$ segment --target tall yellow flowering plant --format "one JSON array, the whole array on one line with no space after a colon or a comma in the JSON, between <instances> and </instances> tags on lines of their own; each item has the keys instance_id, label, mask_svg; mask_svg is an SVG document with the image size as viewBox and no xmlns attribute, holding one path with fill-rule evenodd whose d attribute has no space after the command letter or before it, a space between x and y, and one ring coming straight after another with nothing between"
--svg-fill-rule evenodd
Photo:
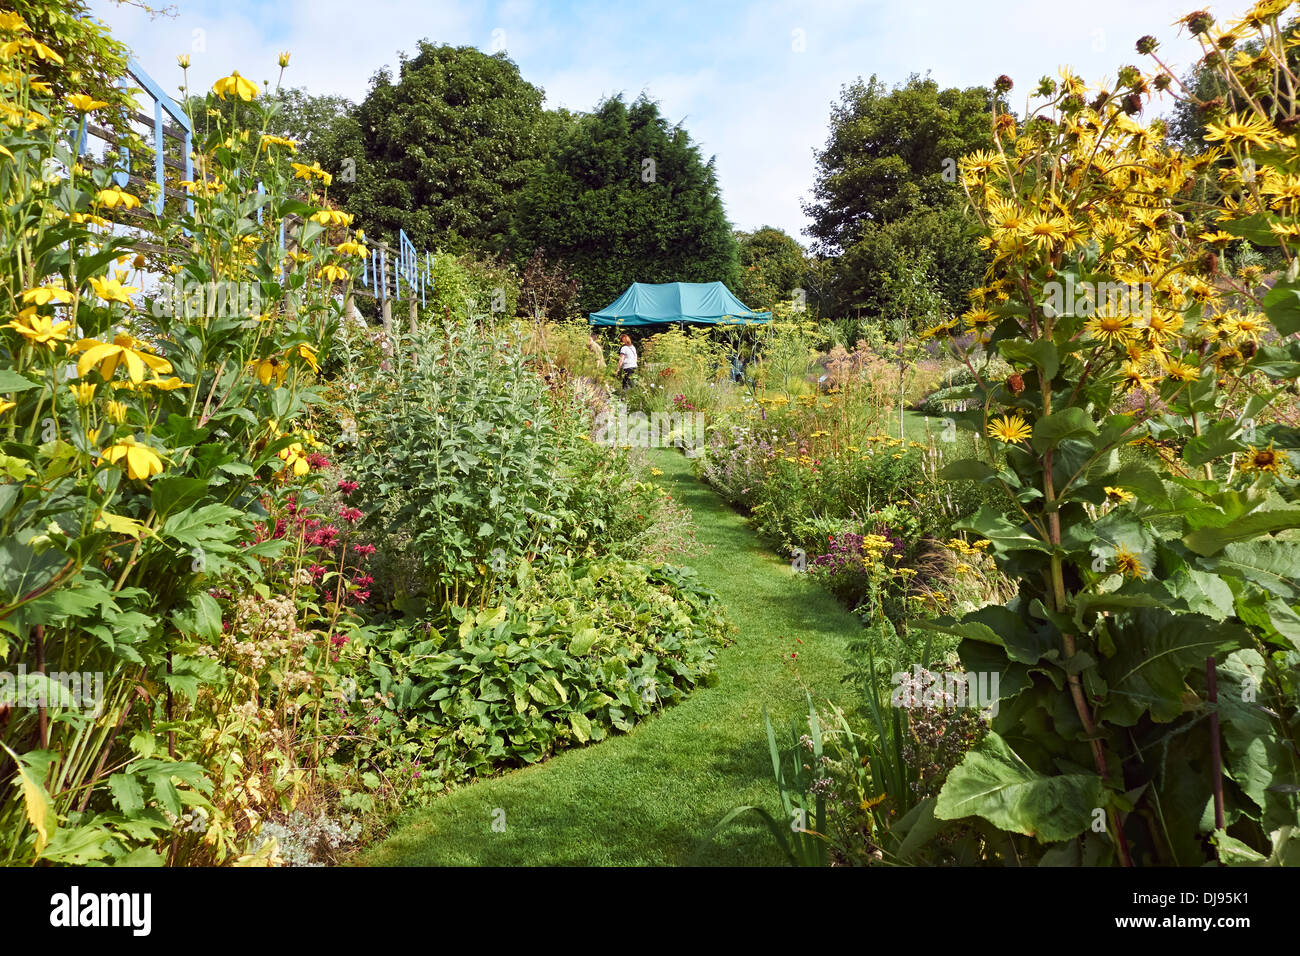
<instances>
[{"instance_id":1,"label":"tall yellow flowering plant","mask_svg":"<svg viewBox=\"0 0 1300 956\"><path fill-rule=\"evenodd\" d=\"M965 157L960 172L993 264L961 320L928 330L951 344L977 379L968 391L981 407L954 417L983 441L984 455L948 465L945 477L991 484L1006 492L1006 511L985 509L956 527L984 537L999 568L1019 584L1014 600L931 625L960 636L964 670L998 675L992 730L950 775L933 808L941 819L969 818L987 831L990 853L1010 861L1187 865L1267 856L1297 822L1296 665L1300 509L1287 455L1300 436L1276 411L1300 368L1299 317L1276 307L1279 295L1220 269L1223 237L1196 226L1192 185L1244 139L1192 157L1165 145L1163 124L1138 118L1155 90L1168 89L1172 79L1127 67L1110 88L1091 90L1069 70L1042 81L1025 119L995 111L995 149ZM1297 162L1295 132L1257 114L1248 124L1281 164ZM1222 210L1226 229L1251 209L1229 195ZM1013 373L997 381L986 373L995 355L1010 364Z\"/></svg>"},{"instance_id":2,"label":"tall yellow flowering plant","mask_svg":"<svg viewBox=\"0 0 1300 956\"><path fill-rule=\"evenodd\" d=\"M214 124L195 150L199 174L188 184L193 210L169 197L161 215L141 220L169 269L160 282L113 219L150 208L135 185L117 186L106 168L69 150L80 122L117 107L83 92L57 94L76 78L36 79L51 69L50 48L21 14L0 14L0 835L0 863L181 861L179 821L197 807L209 809L214 828L200 835L200 856L214 861L237 854L237 822L226 819L209 770L230 758L211 749L192 711L202 688L222 688L228 676L204 649L219 643L223 629L222 593L247 591L286 542L252 534L265 506L310 477L291 426L318 397L314 380L339 318L353 251L332 249L326 238L346 226L346 217L295 181L291 144L265 135L265 112L234 73L208 97L241 96L239 125ZM305 654L328 655L327 640Z\"/></svg>"}]
</instances>

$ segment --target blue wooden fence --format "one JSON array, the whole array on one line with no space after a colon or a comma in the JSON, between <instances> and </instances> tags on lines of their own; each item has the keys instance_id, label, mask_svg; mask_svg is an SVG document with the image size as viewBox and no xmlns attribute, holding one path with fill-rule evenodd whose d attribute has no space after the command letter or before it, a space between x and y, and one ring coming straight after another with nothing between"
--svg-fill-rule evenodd
<instances>
[{"instance_id":1,"label":"blue wooden fence","mask_svg":"<svg viewBox=\"0 0 1300 956\"><path fill-rule=\"evenodd\" d=\"M153 103L152 114L126 110L123 119L152 126L153 180L157 187L157 195L149 207L155 216L163 215L168 197L184 201L189 212L193 212L193 201L187 191L167 186L165 171L168 167L175 168L185 181L193 181L193 127L182 106L170 97L134 59L130 57L126 74L119 82L124 89L136 84ZM362 261L361 275L354 275L353 292L371 296L382 302L392 299L418 300L423 307L433 284L432 253L418 251L403 229L399 229L397 250L368 237L370 256ZM89 123L84 117L77 133L74 148L78 157L86 154L90 134L118 147L119 154L112 180L121 189L129 185L146 186L148 180L134 172L129 147L122 143L113 131ZM173 140L180 158L167 157L167 139ZM282 222L280 241L284 245L284 227ZM146 250L158 248L141 242ZM258 222L263 217L259 207ZM264 192L260 182L257 191Z\"/></svg>"}]
</instances>

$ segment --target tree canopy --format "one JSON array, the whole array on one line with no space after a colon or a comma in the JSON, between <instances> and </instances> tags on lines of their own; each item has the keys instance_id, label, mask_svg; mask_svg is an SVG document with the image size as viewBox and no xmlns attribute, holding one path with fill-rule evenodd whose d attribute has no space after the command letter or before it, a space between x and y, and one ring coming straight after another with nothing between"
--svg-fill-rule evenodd
<instances>
[{"instance_id":1,"label":"tree canopy","mask_svg":"<svg viewBox=\"0 0 1300 956\"><path fill-rule=\"evenodd\" d=\"M584 312L607 305L632 282L722 281L733 287L738 274L737 247L721 201L712 159L705 161L683 127L669 125L655 102L643 97L628 105L620 96L605 100L590 114L559 116L553 126L553 142L541 170L521 190L516 217L515 248L541 248L565 261L581 285L580 302Z\"/></svg>"},{"instance_id":2,"label":"tree canopy","mask_svg":"<svg viewBox=\"0 0 1300 956\"><path fill-rule=\"evenodd\" d=\"M342 197L357 213L359 223L371 234L392 236L402 227L417 245L461 252L473 249L498 254L506 251L516 196L536 169L542 146L542 90L523 80L516 65L503 53L487 54L472 47L455 47L420 41L415 57L403 57L396 79L386 67L374 75L370 92L356 111L362 155L356 158L355 183L339 182Z\"/></svg>"}]
</instances>

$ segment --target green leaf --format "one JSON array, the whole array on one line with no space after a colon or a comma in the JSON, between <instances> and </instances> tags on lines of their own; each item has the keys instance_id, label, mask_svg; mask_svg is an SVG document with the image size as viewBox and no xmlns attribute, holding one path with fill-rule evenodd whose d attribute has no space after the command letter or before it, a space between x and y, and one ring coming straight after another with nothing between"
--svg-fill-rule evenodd
<instances>
[{"instance_id":1,"label":"green leaf","mask_svg":"<svg viewBox=\"0 0 1300 956\"><path fill-rule=\"evenodd\" d=\"M995 551L1035 550L1045 552L1051 552L1049 546L1003 516L1001 512L989 506L983 506L974 516L954 524L953 529L957 531L969 531L989 539L992 543Z\"/></svg>"},{"instance_id":2,"label":"green leaf","mask_svg":"<svg viewBox=\"0 0 1300 956\"><path fill-rule=\"evenodd\" d=\"M1300 284L1281 278L1266 294L1263 301L1263 310L1278 332L1285 337L1300 331Z\"/></svg>"},{"instance_id":3,"label":"green leaf","mask_svg":"<svg viewBox=\"0 0 1300 956\"><path fill-rule=\"evenodd\" d=\"M209 491L209 482L203 479L181 476L159 478L152 487L151 500L154 509L160 518L165 518L200 501Z\"/></svg>"},{"instance_id":4,"label":"green leaf","mask_svg":"<svg viewBox=\"0 0 1300 956\"><path fill-rule=\"evenodd\" d=\"M38 775L34 772L30 764L4 744L0 745L16 764L18 779L15 783L21 790L26 815L28 820L36 831L35 857L39 859L51 838L57 831L58 821L51 801Z\"/></svg>"},{"instance_id":5,"label":"green leaf","mask_svg":"<svg viewBox=\"0 0 1300 956\"><path fill-rule=\"evenodd\" d=\"M1089 415L1082 408L1072 407L1041 418L1034 423L1031 446L1040 453L1055 447L1062 441L1069 438L1077 438L1097 434L1097 427Z\"/></svg>"},{"instance_id":6,"label":"green leaf","mask_svg":"<svg viewBox=\"0 0 1300 956\"><path fill-rule=\"evenodd\" d=\"M1230 544L1255 538L1280 530L1300 527L1300 508L1276 508L1269 510L1260 510L1239 518L1226 527L1204 527L1191 532L1181 539L1188 548L1204 557L1216 554Z\"/></svg>"},{"instance_id":7,"label":"green leaf","mask_svg":"<svg viewBox=\"0 0 1300 956\"><path fill-rule=\"evenodd\" d=\"M11 394L30 389L40 387L40 383L34 382L11 369L0 369L0 394Z\"/></svg>"},{"instance_id":8,"label":"green leaf","mask_svg":"<svg viewBox=\"0 0 1300 956\"><path fill-rule=\"evenodd\" d=\"M1093 820L1093 811L1101 805L1101 778L1092 774L1042 775L1033 770L995 732L990 732L950 773L939 795L934 816L947 821L970 816L982 817L1001 829L1035 837L1044 843L1070 839L1087 829Z\"/></svg>"},{"instance_id":9,"label":"green leaf","mask_svg":"<svg viewBox=\"0 0 1300 956\"><path fill-rule=\"evenodd\" d=\"M569 721L575 736L580 742L585 744L591 739L592 733L592 729L590 721L585 714L574 712L569 714Z\"/></svg>"},{"instance_id":10,"label":"green leaf","mask_svg":"<svg viewBox=\"0 0 1300 956\"><path fill-rule=\"evenodd\" d=\"M979 482L994 477L998 472L984 460L970 458L951 462L945 465L938 476L949 481L967 480Z\"/></svg>"},{"instance_id":11,"label":"green leaf","mask_svg":"<svg viewBox=\"0 0 1300 956\"><path fill-rule=\"evenodd\" d=\"M1036 339L1031 342L1021 339L1012 339L999 342L997 347L1002 357L1011 364L1030 365L1041 368L1044 380L1049 383L1055 377L1059 368L1059 359L1056 346L1049 339Z\"/></svg>"}]
</instances>

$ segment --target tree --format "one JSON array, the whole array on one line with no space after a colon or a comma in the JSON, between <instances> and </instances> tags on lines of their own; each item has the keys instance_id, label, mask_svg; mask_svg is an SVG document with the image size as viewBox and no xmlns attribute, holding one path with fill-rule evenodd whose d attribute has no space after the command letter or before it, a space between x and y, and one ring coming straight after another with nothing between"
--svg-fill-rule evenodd
<instances>
[{"instance_id":1,"label":"tree","mask_svg":"<svg viewBox=\"0 0 1300 956\"><path fill-rule=\"evenodd\" d=\"M374 75L369 93L356 111L362 155L356 158L356 183L339 182L341 197L356 214L358 222L369 234L393 238L402 227L419 248L435 246L458 253L473 250L498 255L506 251L516 196L538 167L537 157L542 148L542 90L523 80L516 65L503 53L489 55L471 47L453 47L420 41L415 57L403 57L396 80L386 67Z\"/></svg>"},{"instance_id":2,"label":"tree","mask_svg":"<svg viewBox=\"0 0 1300 956\"><path fill-rule=\"evenodd\" d=\"M813 222L807 232L818 241L817 252L837 258L833 308L840 311L863 310L878 316L887 313L892 305L878 278L898 258L928 257L934 264L934 278L949 309L964 308L965 292L977 284L987 262L967 234L972 224L957 176L957 160L973 151L992 148L989 114L991 91L983 87L940 89L935 81L914 74L907 83L890 90L875 77L847 86L833 108L827 146L816 155L819 169L812 202L804 206Z\"/></svg>"},{"instance_id":3,"label":"tree","mask_svg":"<svg viewBox=\"0 0 1300 956\"><path fill-rule=\"evenodd\" d=\"M735 233L738 244L740 275L736 291L740 299L754 309L770 310L778 300L789 300L794 290L804 288L808 265L804 249L795 239L780 229L764 226L751 233L740 231Z\"/></svg>"},{"instance_id":4,"label":"tree","mask_svg":"<svg viewBox=\"0 0 1300 956\"><path fill-rule=\"evenodd\" d=\"M734 287L738 275L737 248L721 202L712 159L705 162L682 126L669 126L655 103L643 97L629 105L617 96L602 102L592 114L554 116L551 123L553 141L543 168L521 191L515 222L515 249L544 249L548 256L563 258L581 285L579 303L585 312L605 306L632 282L723 281Z\"/></svg>"}]
</instances>

